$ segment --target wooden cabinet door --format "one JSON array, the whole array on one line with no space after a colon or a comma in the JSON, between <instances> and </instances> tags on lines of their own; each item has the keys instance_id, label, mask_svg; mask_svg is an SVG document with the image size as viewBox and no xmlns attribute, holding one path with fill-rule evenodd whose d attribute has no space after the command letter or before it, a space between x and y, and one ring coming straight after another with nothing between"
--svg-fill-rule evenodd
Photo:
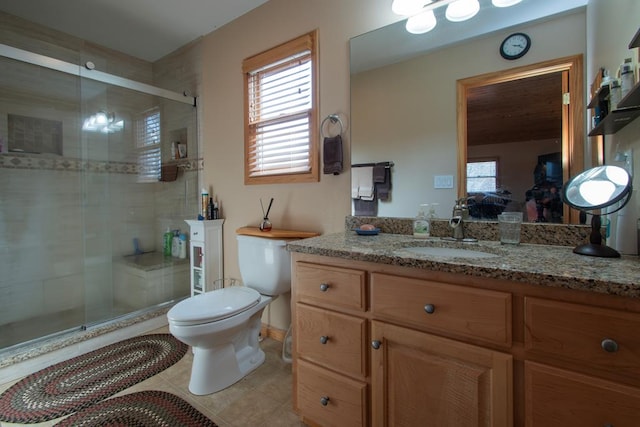
<instances>
[{"instance_id":1,"label":"wooden cabinet door","mask_svg":"<svg viewBox=\"0 0 640 427\"><path fill-rule=\"evenodd\" d=\"M372 426L472 427L483 426L501 427L513 425L513 404L512 355L505 354L381 322L372 321L371 375L372 399Z\"/></svg>"},{"instance_id":2,"label":"wooden cabinet door","mask_svg":"<svg viewBox=\"0 0 640 427\"><path fill-rule=\"evenodd\" d=\"M581 374L531 362L525 362L525 397L526 427L566 427L570 426L589 427L640 427L640 389Z\"/></svg>"}]
</instances>

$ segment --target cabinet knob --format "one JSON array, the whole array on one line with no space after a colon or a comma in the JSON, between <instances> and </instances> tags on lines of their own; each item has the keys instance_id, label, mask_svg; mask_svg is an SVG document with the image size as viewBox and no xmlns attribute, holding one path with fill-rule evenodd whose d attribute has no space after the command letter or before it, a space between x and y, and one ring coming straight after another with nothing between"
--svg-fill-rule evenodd
<instances>
[{"instance_id":1,"label":"cabinet knob","mask_svg":"<svg viewBox=\"0 0 640 427\"><path fill-rule=\"evenodd\" d=\"M611 339L607 338L601 342L601 346L605 351L610 353L614 353L618 351L618 346L617 342Z\"/></svg>"},{"instance_id":2,"label":"cabinet knob","mask_svg":"<svg viewBox=\"0 0 640 427\"><path fill-rule=\"evenodd\" d=\"M329 284L325 283L323 283L320 285L320 289L322 292L326 292L329 288Z\"/></svg>"},{"instance_id":3,"label":"cabinet knob","mask_svg":"<svg viewBox=\"0 0 640 427\"><path fill-rule=\"evenodd\" d=\"M381 344L382 343L378 340L373 340L371 343L372 347L377 350L378 349L380 348Z\"/></svg>"},{"instance_id":4,"label":"cabinet knob","mask_svg":"<svg viewBox=\"0 0 640 427\"><path fill-rule=\"evenodd\" d=\"M321 344L325 344L329 341L329 337L327 336L321 336L320 339Z\"/></svg>"},{"instance_id":5,"label":"cabinet knob","mask_svg":"<svg viewBox=\"0 0 640 427\"><path fill-rule=\"evenodd\" d=\"M321 396L320 402L322 406L327 406L330 400L331 399L327 396L323 396L322 398Z\"/></svg>"},{"instance_id":6,"label":"cabinet knob","mask_svg":"<svg viewBox=\"0 0 640 427\"><path fill-rule=\"evenodd\" d=\"M426 304L424 308L425 312L429 314L433 314L435 311L435 306L432 304Z\"/></svg>"}]
</instances>

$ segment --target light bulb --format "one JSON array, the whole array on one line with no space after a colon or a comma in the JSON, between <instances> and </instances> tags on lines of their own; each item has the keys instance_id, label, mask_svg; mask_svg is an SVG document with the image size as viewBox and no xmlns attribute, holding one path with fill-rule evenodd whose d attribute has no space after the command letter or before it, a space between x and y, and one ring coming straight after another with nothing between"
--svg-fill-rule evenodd
<instances>
[{"instance_id":1,"label":"light bulb","mask_svg":"<svg viewBox=\"0 0 640 427\"><path fill-rule=\"evenodd\" d=\"M478 0L457 0L448 5L446 11L445 15L448 20L454 22L458 22L467 20L471 18L477 14L480 10L480 6Z\"/></svg>"},{"instance_id":2,"label":"light bulb","mask_svg":"<svg viewBox=\"0 0 640 427\"><path fill-rule=\"evenodd\" d=\"M580 183L579 192L583 199L593 206L599 206L609 201L616 188L611 181L594 180L592 181L587 181L581 184Z\"/></svg>"},{"instance_id":3,"label":"light bulb","mask_svg":"<svg viewBox=\"0 0 640 427\"><path fill-rule=\"evenodd\" d=\"M97 124L106 124L108 120L107 119L107 114L104 112L98 112L95 117L95 120Z\"/></svg>"},{"instance_id":4,"label":"light bulb","mask_svg":"<svg viewBox=\"0 0 640 427\"><path fill-rule=\"evenodd\" d=\"M523 0L492 0L492 4L497 7L508 7L512 6L521 2Z\"/></svg>"},{"instance_id":5,"label":"light bulb","mask_svg":"<svg viewBox=\"0 0 640 427\"><path fill-rule=\"evenodd\" d=\"M416 34L422 34L432 30L436 26L437 22L433 10L427 10L416 15L412 16L407 20L406 25L406 30L411 33Z\"/></svg>"},{"instance_id":6,"label":"light bulb","mask_svg":"<svg viewBox=\"0 0 640 427\"><path fill-rule=\"evenodd\" d=\"M431 3L431 0L394 0L392 4L392 11L396 14L404 16L410 16L414 15L419 12L426 4Z\"/></svg>"}]
</instances>

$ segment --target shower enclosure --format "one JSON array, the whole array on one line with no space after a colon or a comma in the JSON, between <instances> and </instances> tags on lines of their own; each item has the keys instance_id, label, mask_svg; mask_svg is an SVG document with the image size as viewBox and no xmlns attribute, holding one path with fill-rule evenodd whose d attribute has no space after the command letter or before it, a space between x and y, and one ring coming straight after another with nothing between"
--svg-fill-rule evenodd
<instances>
[{"instance_id":1,"label":"shower enclosure","mask_svg":"<svg viewBox=\"0 0 640 427\"><path fill-rule=\"evenodd\" d=\"M188 260L162 255L162 237L166 230L180 230L188 235L185 219L194 219L198 213L198 130L194 98L103 72L90 61L75 64L2 44L0 48L0 214L0 352L54 334L67 333L179 299L189 295Z\"/></svg>"}]
</instances>

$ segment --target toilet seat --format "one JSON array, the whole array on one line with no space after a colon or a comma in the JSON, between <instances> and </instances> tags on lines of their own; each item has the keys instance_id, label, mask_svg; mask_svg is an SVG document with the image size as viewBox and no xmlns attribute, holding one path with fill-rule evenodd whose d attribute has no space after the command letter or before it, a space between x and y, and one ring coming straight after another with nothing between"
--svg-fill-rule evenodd
<instances>
[{"instance_id":1,"label":"toilet seat","mask_svg":"<svg viewBox=\"0 0 640 427\"><path fill-rule=\"evenodd\" d=\"M258 304L261 297L260 293L251 288L240 286L233 286L197 295L182 301L169 310L167 314L169 322L175 325L186 326L207 323L227 318L244 311Z\"/></svg>"}]
</instances>

